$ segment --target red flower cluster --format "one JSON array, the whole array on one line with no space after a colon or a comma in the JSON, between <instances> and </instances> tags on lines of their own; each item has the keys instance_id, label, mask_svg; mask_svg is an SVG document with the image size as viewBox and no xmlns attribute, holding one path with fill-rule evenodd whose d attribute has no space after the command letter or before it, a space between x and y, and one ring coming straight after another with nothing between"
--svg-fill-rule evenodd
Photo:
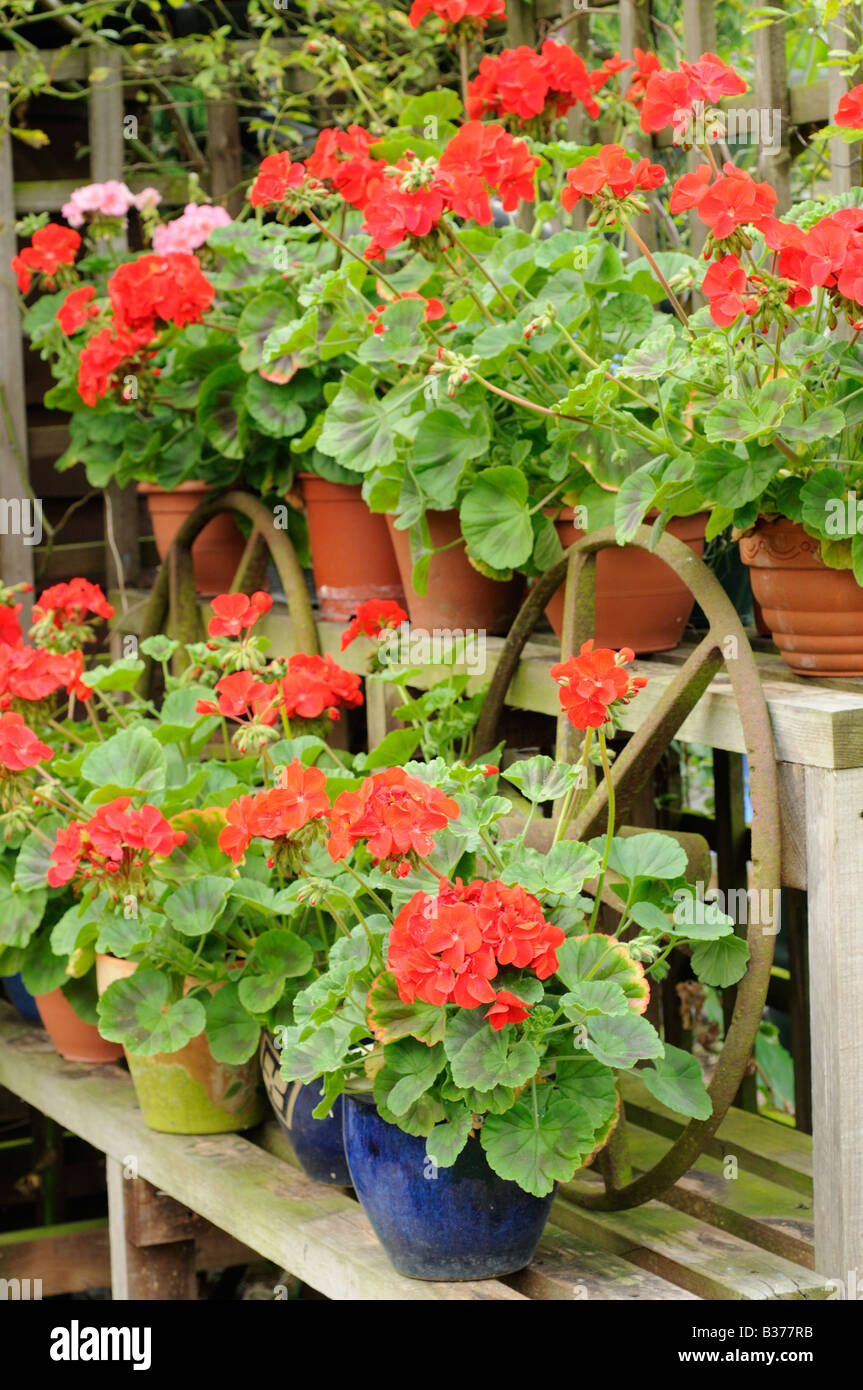
<instances>
[{"instance_id":1,"label":"red flower cluster","mask_svg":"<svg viewBox=\"0 0 863 1390\"><path fill-rule=\"evenodd\" d=\"M42 592L33 610L34 623L45 621L59 631L72 627L77 628L87 624L89 614L109 621L114 615L114 609L99 586L81 577L75 577L70 581L51 586Z\"/></svg>"},{"instance_id":2,"label":"red flower cluster","mask_svg":"<svg viewBox=\"0 0 863 1390\"><path fill-rule=\"evenodd\" d=\"M670 202L670 210L675 214L695 207L699 218L711 230L714 243L722 242L733 236L738 228L748 225L759 227L767 217L771 216L777 200L777 194L768 183L755 181L751 175L730 163L723 165L723 175L711 182L712 173L709 165L702 165L694 172L684 176L675 183Z\"/></svg>"},{"instance_id":3,"label":"red flower cluster","mask_svg":"<svg viewBox=\"0 0 863 1390\"><path fill-rule=\"evenodd\" d=\"M508 990L497 993L491 983L501 965L528 968L541 979L547 979L558 967L556 951L564 939L564 931L545 920L539 902L519 886L508 887L497 881L476 881L465 886L459 880L454 887L442 882L437 897L418 891L397 915L388 941L388 967L394 976L401 1001L411 1004L416 998L439 1007L451 1002L468 1010L487 1003L492 1006L485 1015L495 1031L529 1016L527 1006Z\"/></svg>"},{"instance_id":4,"label":"red flower cluster","mask_svg":"<svg viewBox=\"0 0 863 1390\"><path fill-rule=\"evenodd\" d=\"M705 276L702 287L703 292L710 302L711 319L720 327L727 327L734 323L742 312L750 316L758 312L759 305L758 284L750 285L750 280L758 280L748 275L737 255L729 255L712 263Z\"/></svg>"},{"instance_id":5,"label":"red flower cluster","mask_svg":"<svg viewBox=\"0 0 863 1390\"><path fill-rule=\"evenodd\" d=\"M277 719L278 689L277 684L260 681L250 671L240 670L221 678L214 686L218 696L217 702L201 699L196 700L195 712L204 715L214 715L239 720L247 720L273 725Z\"/></svg>"},{"instance_id":6,"label":"red flower cluster","mask_svg":"<svg viewBox=\"0 0 863 1390\"><path fill-rule=\"evenodd\" d=\"M382 258L385 253L407 238L424 238L434 230L446 210L486 225L492 221L490 194L496 191L505 210L513 211L521 200L532 201L535 193L534 178L540 157L531 155L525 142L514 139L501 125L470 121L450 140L436 168L430 160L413 167L406 158L398 162L399 173L386 176L365 208L364 230L372 237L365 254L369 259Z\"/></svg>"},{"instance_id":7,"label":"red flower cluster","mask_svg":"<svg viewBox=\"0 0 863 1390\"><path fill-rule=\"evenodd\" d=\"M269 207L283 203L289 189L301 187L307 174L303 163L293 163L288 152L280 152L267 156L262 162L257 177L248 194L249 200L253 207Z\"/></svg>"},{"instance_id":8,"label":"red flower cluster","mask_svg":"<svg viewBox=\"0 0 863 1390\"><path fill-rule=\"evenodd\" d=\"M208 625L208 634L212 637L237 637L246 629L251 629L260 617L269 611L273 603L272 596L262 591L257 591L249 597L238 593L217 595L211 602L211 607L216 616L210 619Z\"/></svg>"},{"instance_id":9,"label":"red flower cluster","mask_svg":"<svg viewBox=\"0 0 863 1390\"><path fill-rule=\"evenodd\" d=\"M851 89L840 98L834 119L834 123L838 126L859 130L863 130L863 83Z\"/></svg>"},{"instance_id":10,"label":"red flower cluster","mask_svg":"<svg viewBox=\"0 0 863 1390\"><path fill-rule=\"evenodd\" d=\"M560 686L560 702L571 724L578 729L599 728L607 722L613 707L627 703L635 693L646 685L646 677L630 675L622 666L634 659L634 652L626 647L616 653L610 649L593 649L593 638L582 644L579 655L552 667L550 675Z\"/></svg>"},{"instance_id":11,"label":"red flower cluster","mask_svg":"<svg viewBox=\"0 0 863 1390\"><path fill-rule=\"evenodd\" d=\"M61 688L83 700L89 699L93 691L83 683L83 654L79 649L64 654L22 645L18 647L0 647L0 709L8 709L13 700L35 702L46 698Z\"/></svg>"},{"instance_id":12,"label":"red flower cluster","mask_svg":"<svg viewBox=\"0 0 863 1390\"><path fill-rule=\"evenodd\" d=\"M118 875L128 883L136 870L147 866L143 855L165 857L188 838L184 831L174 831L157 807L151 804L132 809L130 796L117 798L101 807L87 823L74 821L57 832L46 879L51 887L61 887L74 878L84 863L83 878L112 878Z\"/></svg>"},{"instance_id":13,"label":"red flower cluster","mask_svg":"<svg viewBox=\"0 0 863 1390\"><path fill-rule=\"evenodd\" d=\"M0 767L3 773L17 773L53 758L53 750L39 740L36 734L29 728L20 713L8 712L0 715Z\"/></svg>"},{"instance_id":14,"label":"red flower cluster","mask_svg":"<svg viewBox=\"0 0 863 1390\"><path fill-rule=\"evenodd\" d=\"M350 708L360 706L363 702L360 676L341 668L329 654L322 656L299 653L289 657L287 674L280 680L279 687L282 707L289 721L295 718L315 720L325 715L332 720L340 719L340 707Z\"/></svg>"},{"instance_id":15,"label":"red flower cluster","mask_svg":"<svg viewBox=\"0 0 863 1390\"><path fill-rule=\"evenodd\" d=\"M365 841L372 857L384 871L392 870L401 878L434 848L433 834L460 815L458 804L437 789L395 766L366 778L358 792L341 792L333 804L328 851L334 862L344 859L358 841Z\"/></svg>"},{"instance_id":16,"label":"red flower cluster","mask_svg":"<svg viewBox=\"0 0 863 1390\"><path fill-rule=\"evenodd\" d=\"M19 291L24 295L29 291L34 273L42 273L48 277L49 283L61 265L72 265L81 242L80 234L70 228L50 223L34 232L30 245L12 258L11 267L16 276Z\"/></svg>"},{"instance_id":17,"label":"red flower cluster","mask_svg":"<svg viewBox=\"0 0 863 1390\"><path fill-rule=\"evenodd\" d=\"M341 637L341 650L343 651L362 633L371 638L377 637L381 631L394 629L408 620L408 615L395 600L370 600L360 605L356 613L351 619Z\"/></svg>"},{"instance_id":18,"label":"red flower cluster","mask_svg":"<svg viewBox=\"0 0 863 1390\"><path fill-rule=\"evenodd\" d=\"M155 335L157 319L180 327L200 321L215 297L215 289L202 272L197 256L184 252L171 252L164 255L149 254L122 264L108 280L108 292L117 323L132 331L148 331L151 338Z\"/></svg>"},{"instance_id":19,"label":"red flower cluster","mask_svg":"<svg viewBox=\"0 0 863 1390\"><path fill-rule=\"evenodd\" d=\"M505 0L413 0L409 21L412 27L416 28L427 14L433 13L442 20L445 30L468 21L478 28L484 27L489 18L506 18Z\"/></svg>"},{"instance_id":20,"label":"red flower cluster","mask_svg":"<svg viewBox=\"0 0 863 1390\"><path fill-rule=\"evenodd\" d=\"M635 64L628 63L627 66L635 66L637 70L625 95L625 99L636 107L640 105L649 81L653 74L661 71L661 64L659 58L653 53L644 51L637 47L634 50Z\"/></svg>"},{"instance_id":21,"label":"red flower cluster","mask_svg":"<svg viewBox=\"0 0 863 1390\"><path fill-rule=\"evenodd\" d=\"M826 216L806 231L795 225L772 218L765 219L760 228L768 246L777 253L776 273L790 284L787 301L791 306L809 303L813 289L824 287L837 309L845 313L856 329L860 316L858 306L863 305L863 208L844 208Z\"/></svg>"},{"instance_id":22,"label":"red flower cluster","mask_svg":"<svg viewBox=\"0 0 863 1390\"><path fill-rule=\"evenodd\" d=\"M589 197L600 210L614 216L620 204L639 190L648 191L660 186L665 180L665 171L661 165L653 164L645 158L633 161L623 147L615 144L604 145L598 156L588 157L579 165L567 171L566 178L569 186L561 192L561 203L568 211L583 197Z\"/></svg>"},{"instance_id":23,"label":"red flower cluster","mask_svg":"<svg viewBox=\"0 0 863 1390\"><path fill-rule=\"evenodd\" d=\"M486 56L481 60L478 77L469 84L466 106L470 119L479 119L489 113L499 116L513 115L523 122L540 116L549 119L562 116L580 101L593 119L599 117L599 107L593 94L612 74L607 68L589 75L584 61L569 45L549 39L544 42L540 53L526 46L503 50L498 56Z\"/></svg>"},{"instance_id":24,"label":"red flower cluster","mask_svg":"<svg viewBox=\"0 0 863 1390\"><path fill-rule=\"evenodd\" d=\"M296 835L312 822L321 822L329 814L330 806L326 791L326 774L314 767L304 768L297 758L283 771L278 787L251 795L245 795L229 805L226 812L226 824L219 836L218 846L236 864L242 859L252 839L258 837L272 841L293 842L289 847L294 851L298 848ZM288 846L283 844L279 847L282 853ZM306 837L300 837L302 849Z\"/></svg>"},{"instance_id":25,"label":"red flower cluster","mask_svg":"<svg viewBox=\"0 0 863 1390\"><path fill-rule=\"evenodd\" d=\"M373 188L382 178L387 166L386 161L374 158L368 153L375 137L358 125L351 124L345 132L330 127L320 132L313 153L306 162L306 171L313 179L330 185L352 206L361 210L365 208Z\"/></svg>"},{"instance_id":26,"label":"red flower cluster","mask_svg":"<svg viewBox=\"0 0 863 1390\"><path fill-rule=\"evenodd\" d=\"M662 130L673 124L679 124L696 101L714 102L725 96L742 94L747 88L746 82L716 55L706 51L696 63L682 63L679 71L654 70L644 85L641 101L641 129L648 133Z\"/></svg>"},{"instance_id":27,"label":"red flower cluster","mask_svg":"<svg viewBox=\"0 0 863 1390\"><path fill-rule=\"evenodd\" d=\"M77 384L79 393L85 404L95 406L98 399L105 396L114 383L114 375L123 364L129 364L153 341L149 328L133 333L121 327L106 326L94 335L80 352Z\"/></svg>"},{"instance_id":28,"label":"red flower cluster","mask_svg":"<svg viewBox=\"0 0 863 1390\"><path fill-rule=\"evenodd\" d=\"M19 604L0 604L0 647L7 646L17 647L23 643L23 636L18 616L23 606Z\"/></svg>"},{"instance_id":29,"label":"red flower cluster","mask_svg":"<svg viewBox=\"0 0 863 1390\"><path fill-rule=\"evenodd\" d=\"M67 335L74 334L92 318L97 316L99 312L98 306L91 302L95 295L95 289L91 286L83 286L68 293L56 315L57 321L63 333Z\"/></svg>"}]
</instances>

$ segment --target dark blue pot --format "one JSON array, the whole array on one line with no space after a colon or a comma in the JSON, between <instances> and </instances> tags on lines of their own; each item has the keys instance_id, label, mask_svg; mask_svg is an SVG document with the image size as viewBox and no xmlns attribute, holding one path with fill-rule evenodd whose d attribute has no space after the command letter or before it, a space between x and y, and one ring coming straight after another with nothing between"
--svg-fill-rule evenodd
<instances>
[{"instance_id":1,"label":"dark blue pot","mask_svg":"<svg viewBox=\"0 0 863 1390\"><path fill-rule=\"evenodd\" d=\"M24 986L21 973L2 977L8 998L24 1020L32 1023L41 1024L41 1019L34 998Z\"/></svg>"},{"instance_id":2,"label":"dark blue pot","mask_svg":"<svg viewBox=\"0 0 863 1390\"><path fill-rule=\"evenodd\" d=\"M338 1098L326 1119L314 1119L312 1112L322 1099L322 1088L319 1080L305 1085L283 1079L280 1072L280 1051L272 1035L264 1032L261 1040L260 1059L264 1084L274 1112L306 1175L318 1182L347 1187L351 1182L344 1151L342 1132L342 1098Z\"/></svg>"},{"instance_id":3,"label":"dark blue pot","mask_svg":"<svg viewBox=\"0 0 863 1390\"><path fill-rule=\"evenodd\" d=\"M499 1178L490 1168L478 1138L472 1136L452 1167L435 1170L426 1154L424 1139L411 1136L383 1120L371 1102L345 1095L344 1117L345 1149L355 1191L395 1269L412 1278L449 1281L497 1278L520 1269L530 1262L547 1221L555 1193L539 1199L523 1191L516 1183Z\"/></svg>"}]
</instances>

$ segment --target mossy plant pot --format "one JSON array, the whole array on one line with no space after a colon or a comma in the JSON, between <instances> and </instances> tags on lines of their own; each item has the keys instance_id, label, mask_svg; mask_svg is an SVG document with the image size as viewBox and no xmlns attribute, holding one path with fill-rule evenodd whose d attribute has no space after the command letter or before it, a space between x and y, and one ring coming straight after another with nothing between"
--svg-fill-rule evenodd
<instances>
[{"instance_id":1,"label":"mossy plant pot","mask_svg":"<svg viewBox=\"0 0 863 1390\"><path fill-rule=\"evenodd\" d=\"M625 646L640 654L670 650L679 644L694 605L694 598L687 587L660 558L632 545L603 549L597 556L595 646L617 649ZM672 518L665 527L668 533L685 542L700 558L703 554L707 513L701 513L688 517ZM573 525L575 513L571 507L558 512L548 508L545 513L553 517L562 544L566 549L586 534ZM562 635L565 586L561 586L546 607L546 616L559 639ZM656 512L645 517L648 524L655 519Z\"/></svg>"},{"instance_id":2,"label":"mossy plant pot","mask_svg":"<svg viewBox=\"0 0 863 1390\"><path fill-rule=\"evenodd\" d=\"M366 600L386 600L404 604L405 596L385 517L371 512L363 499L361 485L333 483L309 473L301 473L300 477L307 518L312 568L320 615L325 620L348 621Z\"/></svg>"},{"instance_id":3,"label":"mossy plant pot","mask_svg":"<svg viewBox=\"0 0 863 1390\"><path fill-rule=\"evenodd\" d=\"M435 1168L426 1155L425 1140L407 1134L382 1119L372 1101L345 1094L344 1117L345 1150L352 1181L358 1197L394 1268L410 1278L456 1282L501 1277L523 1268L532 1258L550 1214L554 1191L541 1199L525 1192L516 1183L502 1179L491 1170L478 1138L473 1135L450 1168Z\"/></svg>"},{"instance_id":4,"label":"mossy plant pot","mask_svg":"<svg viewBox=\"0 0 863 1390\"><path fill-rule=\"evenodd\" d=\"M147 1127L159 1132L191 1135L238 1132L260 1123L266 1112L257 1054L242 1064L224 1064L214 1059L205 1033L201 1033L175 1053L144 1056L124 1050L140 1108ZM97 959L97 981L100 994L115 980L134 973L137 963L100 955ZM196 984L188 978L185 985L186 992Z\"/></svg>"},{"instance_id":5,"label":"mossy plant pot","mask_svg":"<svg viewBox=\"0 0 863 1390\"><path fill-rule=\"evenodd\" d=\"M35 996L35 1001L42 1021L58 1054L70 1062L101 1063L115 1062L123 1056L123 1046L105 1040L100 1035L96 1026L81 1019L66 999L60 987L47 993Z\"/></svg>"},{"instance_id":6,"label":"mossy plant pot","mask_svg":"<svg viewBox=\"0 0 863 1390\"><path fill-rule=\"evenodd\" d=\"M761 517L752 532L740 539L740 556L749 569L752 592L770 634L788 666L797 674L833 677L859 677L863 672L863 591L850 569L830 569L822 560L819 540L808 535L800 524L784 518L769 520Z\"/></svg>"},{"instance_id":7,"label":"mossy plant pot","mask_svg":"<svg viewBox=\"0 0 863 1390\"><path fill-rule=\"evenodd\" d=\"M216 516L205 526L191 547L195 585L198 594L210 596L228 591L245 550L245 541L232 512L225 512ZM185 520L205 499L210 491L207 484L192 481L180 484L169 492L153 484L139 483L136 490L146 497L159 558L164 561L176 535Z\"/></svg>"},{"instance_id":8,"label":"mossy plant pot","mask_svg":"<svg viewBox=\"0 0 863 1390\"><path fill-rule=\"evenodd\" d=\"M458 510L426 513L431 542L436 551L430 561L425 595L417 594L412 582L413 566L409 531L396 529L394 516L388 516L387 521L403 583L411 625L429 632L471 629L493 635L506 635L518 611L524 594L525 578L519 574L509 581L495 580L484 575L471 564L461 534Z\"/></svg>"},{"instance_id":9,"label":"mossy plant pot","mask_svg":"<svg viewBox=\"0 0 863 1390\"><path fill-rule=\"evenodd\" d=\"M266 1032L262 1035L259 1053L263 1083L272 1108L282 1130L290 1142L301 1168L307 1176L321 1183L346 1187L351 1185L343 1143L342 1120L343 1099L338 1098L328 1116L317 1120L312 1113L322 1098L322 1088L319 1080L308 1084L283 1079L280 1069L280 1050L273 1034Z\"/></svg>"}]
</instances>

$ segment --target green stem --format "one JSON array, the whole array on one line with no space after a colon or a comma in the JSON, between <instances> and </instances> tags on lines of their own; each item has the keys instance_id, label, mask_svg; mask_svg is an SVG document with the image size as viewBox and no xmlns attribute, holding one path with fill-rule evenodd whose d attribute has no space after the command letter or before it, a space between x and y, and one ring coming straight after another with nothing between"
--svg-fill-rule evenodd
<instances>
[{"instance_id":1,"label":"green stem","mask_svg":"<svg viewBox=\"0 0 863 1390\"><path fill-rule=\"evenodd\" d=\"M593 911L588 926L588 933L593 931L598 916L612 840L614 835L615 809L615 792L607 752L606 740L604 730L600 728L598 734L603 770L606 786L608 807L606 837Z\"/></svg>"}]
</instances>

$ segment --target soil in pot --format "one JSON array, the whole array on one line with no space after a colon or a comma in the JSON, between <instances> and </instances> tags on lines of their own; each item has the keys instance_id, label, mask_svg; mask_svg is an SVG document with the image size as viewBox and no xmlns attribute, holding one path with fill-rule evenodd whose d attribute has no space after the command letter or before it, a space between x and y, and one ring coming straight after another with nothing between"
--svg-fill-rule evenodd
<instances>
[{"instance_id":1,"label":"soil in pot","mask_svg":"<svg viewBox=\"0 0 863 1390\"><path fill-rule=\"evenodd\" d=\"M285 1080L280 1074L280 1051L273 1035L267 1032L262 1035L259 1055L264 1086L276 1117L306 1175L318 1182L349 1187L351 1182L344 1151L342 1128L343 1099L339 1096L327 1117L317 1120L312 1113L321 1100L323 1092L320 1080L307 1084Z\"/></svg>"},{"instance_id":2,"label":"soil in pot","mask_svg":"<svg viewBox=\"0 0 863 1390\"><path fill-rule=\"evenodd\" d=\"M215 517L205 526L191 548L196 591L209 596L228 591L245 550L245 540L232 513L226 512ZM203 483L187 482L170 491L166 491L153 484L138 483L138 491L146 496L158 554L164 560L176 535L184 521L204 500L210 489Z\"/></svg>"},{"instance_id":3,"label":"soil in pot","mask_svg":"<svg viewBox=\"0 0 863 1390\"><path fill-rule=\"evenodd\" d=\"M760 519L752 533L740 539L740 554L749 571L754 596L772 638L791 670L802 675L818 674L833 677L857 677L863 674L863 591L850 570L830 569L822 561L819 541L809 536L800 524L781 518L771 521Z\"/></svg>"},{"instance_id":4,"label":"soil in pot","mask_svg":"<svg viewBox=\"0 0 863 1390\"><path fill-rule=\"evenodd\" d=\"M507 583L491 579L482 574L470 563L461 535L458 511L426 513L432 545L438 551L431 557L426 593L418 595L412 585L413 560L411 556L409 531L396 529L394 516L388 516L387 520L403 584L412 625L427 631L472 629L484 631L491 635L506 635L524 597L525 581L519 574Z\"/></svg>"},{"instance_id":5,"label":"soil in pot","mask_svg":"<svg viewBox=\"0 0 863 1390\"><path fill-rule=\"evenodd\" d=\"M497 1278L522 1268L530 1262L548 1219L555 1193L539 1199L492 1173L478 1138L472 1135L453 1166L431 1172L424 1139L411 1136L383 1120L372 1102L345 1094L344 1121L345 1149L355 1191L395 1269L412 1278L449 1281Z\"/></svg>"},{"instance_id":6,"label":"soil in pot","mask_svg":"<svg viewBox=\"0 0 863 1390\"><path fill-rule=\"evenodd\" d=\"M257 1054L242 1064L232 1065L217 1062L213 1057L204 1032L174 1053L143 1056L124 1050L141 1112L148 1127L158 1132L184 1134L211 1134L241 1131L259 1123L265 1116L265 1103L260 1082L260 1071ZM105 956L97 956L97 980L100 994L116 979L133 974L137 963ZM186 979L186 991L194 985L194 980Z\"/></svg>"},{"instance_id":7,"label":"soil in pot","mask_svg":"<svg viewBox=\"0 0 863 1390\"><path fill-rule=\"evenodd\" d=\"M329 482L312 474L304 473L300 475L307 518L312 567L320 614L324 620L348 621L366 600L387 600L404 604L405 596L385 517L371 512L363 499L361 486Z\"/></svg>"},{"instance_id":8,"label":"soil in pot","mask_svg":"<svg viewBox=\"0 0 863 1390\"><path fill-rule=\"evenodd\" d=\"M627 646L639 654L669 650L678 646L694 605L694 598L686 586L659 557L633 546L614 547L601 551L597 557L595 646L617 649ZM700 513L694 516L670 519L666 529L668 533L685 542L700 558L703 554L707 513ZM586 534L573 526L573 508L565 508L555 519L555 525L564 548L572 545ZM546 614L558 638L562 635L564 600L563 584L546 607ZM657 515L653 512L645 519L649 523Z\"/></svg>"},{"instance_id":9,"label":"soil in pot","mask_svg":"<svg viewBox=\"0 0 863 1390\"><path fill-rule=\"evenodd\" d=\"M104 1040L100 1035L96 1026L81 1019L64 996L61 988L34 997L42 1021L57 1052L68 1061L99 1063L118 1061L123 1055L123 1049L120 1045Z\"/></svg>"}]
</instances>

